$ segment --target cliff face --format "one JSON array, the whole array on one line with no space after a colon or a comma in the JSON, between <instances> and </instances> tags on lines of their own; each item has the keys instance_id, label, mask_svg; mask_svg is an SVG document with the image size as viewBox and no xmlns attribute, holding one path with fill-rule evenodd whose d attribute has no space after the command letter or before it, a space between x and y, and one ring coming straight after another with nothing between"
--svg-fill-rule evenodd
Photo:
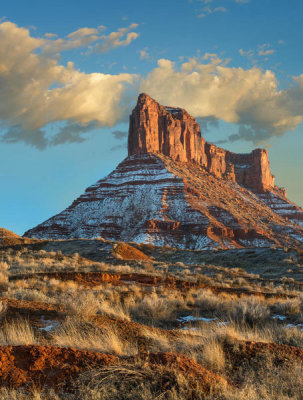
<instances>
[{"instance_id":1,"label":"cliff face","mask_svg":"<svg viewBox=\"0 0 303 400\"><path fill-rule=\"evenodd\" d=\"M274 178L270 171L267 151L260 149L255 150L249 154L235 154L206 142L201 135L200 128L196 122L185 110L161 106L147 95L141 94L130 118L129 143L128 141L129 156L113 172L90 187L65 210L25 233L27 237L62 239L79 237L90 238L99 236L112 240L132 241L162 246L167 245L179 248L201 249L219 247L224 248L266 246L303 246L303 210L288 200L285 191L274 186Z\"/></svg>"},{"instance_id":2,"label":"cliff face","mask_svg":"<svg viewBox=\"0 0 303 400\"><path fill-rule=\"evenodd\" d=\"M235 154L209 143L202 137L199 124L183 109L162 106L146 94L139 95L137 104L130 117L128 144L128 156L149 153L161 153L177 161L184 163L192 162L200 165L216 177L223 178L236 182L258 193L263 193L274 188L274 176L271 174L267 151L263 149L257 149L248 154Z\"/></svg>"}]
</instances>

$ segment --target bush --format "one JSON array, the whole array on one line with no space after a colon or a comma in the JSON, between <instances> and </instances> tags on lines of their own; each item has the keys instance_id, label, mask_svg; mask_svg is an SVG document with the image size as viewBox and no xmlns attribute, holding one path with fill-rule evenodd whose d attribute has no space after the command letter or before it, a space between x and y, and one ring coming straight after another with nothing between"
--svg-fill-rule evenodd
<instances>
[{"instance_id":1,"label":"bush","mask_svg":"<svg viewBox=\"0 0 303 400\"><path fill-rule=\"evenodd\" d=\"M268 319L270 312L268 307L260 302L257 298L251 297L252 298L247 298L234 302L230 311L229 316L231 320L239 324L247 324L250 326L258 325L259 324L263 324L266 319Z\"/></svg>"}]
</instances>

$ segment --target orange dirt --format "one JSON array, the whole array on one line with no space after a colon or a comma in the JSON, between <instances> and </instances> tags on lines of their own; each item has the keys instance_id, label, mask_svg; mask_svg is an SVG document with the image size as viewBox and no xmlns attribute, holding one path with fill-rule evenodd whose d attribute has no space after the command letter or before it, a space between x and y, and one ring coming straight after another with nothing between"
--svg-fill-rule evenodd
<instances>
[{"instance_id":1,"label":"orange dirt","mask_svg":"<svg viewBox=\"0 0 303 400\"><path fill-rule=\"evenodd\" d=\"M148 261L149 257L141 251L124 242L121 242L114 247L113 251L113 255L120 259L127 260Z\"/></svg>"},{"instance_id":2,"label":"orange dirt","mask_svg":"<svg viewBox=\"0 0 303 400\"><path fill-rule=\"evenodd\" d=\"M64 307L62 306L52 304L33 301L18 300L14 299L0 298L1 302L7 305L7 309L5 315L5 319L8 321L12 319L25 318L29 319L34 326L41 327L41 317L47 320L58 320L63 319L64 315Z\"/></svg>"},{"instance_id":3,"label":"orange dirt","mask_svg":"<svg viewBox=\"0 0 303 400\"><path fill-rule=\"evenodd\" d=\"M144 361L145 365L156 368L162 366L171 368L195 380L199 379L199 384L204 390L208 392L217 384L227 384L226 379L215 374L207 370L194 361L183 355L172 353L141 353L134 357L119 358L112 355L68 348L49 346L29 345L27 346L0 346L0 386L18 387L25 386L47 386L57 388L62 387L69 388L72 380L78 377L80 373L92 368L104 367L122 363L130 365L134 363Z\"/></svg>"},{"instance_id":4,"label":"orange dirt","mask_svg":"<svg viewBox=\"0 0 303 400\"><path fill-rule=\"evenodd\" d=\"M74 348L62 348L50 346L42 346L30 345L28 346L0 346L0 385L5 386L19 387L25 384L57 386L59 384L65 384L89 367L96 366L111 365L116 362L116 356L73 349Z\"/></svg>"}]
</instances>

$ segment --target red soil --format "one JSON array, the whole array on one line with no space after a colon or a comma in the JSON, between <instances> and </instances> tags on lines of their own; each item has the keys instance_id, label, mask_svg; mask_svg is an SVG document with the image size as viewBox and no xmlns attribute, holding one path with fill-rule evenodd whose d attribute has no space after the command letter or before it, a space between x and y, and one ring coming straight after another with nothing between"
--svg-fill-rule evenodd
<instances>
[{"instance_id":1,"label":"red soil","mask_svg":"<svg viewBox=\"0 0 303 400\"><path fill-rule=\"evenodd\" d=\"M28 319L32 325L38 328L45 327L42 320L62 320L64 317L64 307L62 306L51 304L33 301L18 300L14 299L0 298L1 302L7 305L5 316L6 321L22 318Z\"/></svg>"},{"instance_id":2,"label":"red soil","mask_svg":"<svg viewBox=\"0 0 303 400\"><path fill-rule=\"evenodd\" d=\"M183 355L172 353L142 353L135 357L118 358L112 355L69 348L64 348L49 346L28 345L30 346L0 346L0 386L18 387L26 385L29 386L47 386L57 388L61 386L69 387L72 380L78 377L80 373L91 368L105 367L120 363L129 365L139 361L156 368L160 366L168 367L191 378L199 380L199 384L204 391L208 391L216 384L227 384L226 379L215 374L207 370L194 361Z\"/></svg>"},{"instance_id":3,"label":"red soil","mask_svg":"<svg viewBox=\"0 0 303 400\"><path fill-rule=\"evenodd\" d=\"M56 385L66 383L77 376L88 367L110 365L117 362L115 356L73 349L74 348L62 348L50 346L39 346L31 345L29 346L0 346L0 385L16 387L26 384L58 386Z\"/></svg>"},{"instance_id":4,"label":"red soil","mask_svg":"<svg viewBox=\"0 0 303 400\"><path fill-rule=\"evenodd\" d=\"M127 260L148 261L149 257L141 251L124 242L121 242L115 246L113 251L113 255L117 257L117 255L119 259Z\"/></svg>"}]
</instances>

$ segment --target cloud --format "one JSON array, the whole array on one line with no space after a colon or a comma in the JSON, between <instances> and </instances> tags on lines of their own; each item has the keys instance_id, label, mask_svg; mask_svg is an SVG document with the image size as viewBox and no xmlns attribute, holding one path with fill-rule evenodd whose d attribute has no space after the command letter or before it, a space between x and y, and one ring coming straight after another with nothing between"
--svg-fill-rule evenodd
<instances>
[{"instance_id":1,"label":"cloud","mask_svg":"<svg viewBox=\"0 0 303 400\"><path fill-rule=\"evenodd\" d=\"M105 53L118 47L123 46L127 46L140 35L130 31L137 28L139 24L132 24L124 28L120 28L115 32L105 35L100 33L107 29L104 25L100 25L96 28L83 27L67 35L66 38L56 38L57 34L46 33L42 50L44 54L49 56L54 54L58 54L64 51L91 45L92 46L90 52L98 52Z\"/></svg>"},{"instance_id":2,"label":"cloud","mask_svg":"<svg viewBox=\"0 0 303 400\"><path fill-rule=\"evenodd\" d=\"M56 56L50 51L44 51L50 48L50 40L42 38L35 38L31 36L29 30L20 27L10 22L3 22L0 26L0 118L3 135L2 140L9 143L21 141L41 149L47 146L67 142L81 141L80 131L85 132L97 127L112 126L125 118L128 113L128 103L138 79L136 75L124 73L116 75L97 73L86 74L75 69L73 63L69 62L66 66L60 65ZM95 36L95 31L84 28L71 34L72 42ZM49 137L48 128L58 123L62 125L58 130ZM59 48L70 48L64 45L60 47L58 39L52 42Z\"/></svg>"},{"instance_id":3,"label":"cloud","mask_svg":"<svg viewBox=\"0 0 303 400\"><path fill-rule=\"evenodd\" d=\"M274 49L270 49L271 45L269 43L265 43L265 44L258 46L258 55L261 56L266 56L271 55L276 52L275 51Z\"/></svg>"},{"instance_id":4,"label":"cloud","mask_svg":"<svg viewBox=\"0 0 303 400\"><path fill-rule=\"evenodd\" d=\"M94 50L97 52L104 53L112 49L123 46L123 47L129 45L131 42L139 37L139 34L135 32L131 32L129 31L138 28L138 24L133 23L127 27L118 29L118 31L110 33L108 36L102 35L102 42L95 45Z\"/></svg>"},{"instance_id":5,"label":"cloud","mask_svg":"<svg viewBox=\"0 0 303 400\"><path fill-rule=\"evenodd\" d=\"M141 50L140 53L140 59L143 60L148 60L150 56L149 57L149 53L145 50Z\"/></svg>"},{"instance_id":6,"label":"cloud","mask_svg":"<svg viewBox=\"0 0 303 400\"><path fill-rule=\"evenodd\" d=\"M256 144L266 142L270 137L283 135L287 131L294 130L302 120L303 110L303 75L294 79L294 86L279 91L277 78L273 72L269 70L264 71L256 67L246 70L239 68L231 68L219 63L217 58L202 64L198 59L193 59L177 68L173 61L162 59L158 63L158 67L151 71L141 83L141 91L148 93L161 103L184 108L195 117L220 119L232 123L239 124L239 132L228 140L248 140Z\"/></svg>"},{"instance_id":7,"label":"cloud","mask_svg":"<svg viewBox=\"0 0 303 400\"><path fill-rule=\"evenodd\" d=\"M58 37L58 35L53 33L45 33L45 35L44 36L48 38L54 38Z\"/></svg>"},{"instance_id":8,"label":"cloud","mask_svg":"<svg viewBox=\"0 0 303 400\"><path fill-rule=\"evenodd\" d=\"M228 11L228 9L222 5L225 3L221 0L220 4L215 7L210 7L211 3L215 2L213 1L215 0L197 0L195 1L204 4L204 6L202 9L198 10L197 18L203 18L207 17L207 16L218 12L222 12L224 13ZM231 0L235 3L242 4L248 3L251 1L249 0ZM194 0L190 0L190 4L194 2Z\"/></svg>"},{"instance_id":9,"label":"cloud","mask_svg":"<svg viewBox=\"0 0 303 400\"><path fill-rule=\"evenodd\" d=\"M184 108L200 121L203 129L213 126L220 120L236 124L240 127L228 140L247 140L256 143L266 143L270 137L283 135L287 131L293 131L303 119L303 74L294 78L289 87L280 90L278 80L273 72L255 67L248 69L229 67L227 63L215 54L206 54L199 59L193 58L177 67L175 63L166 59L158 60L158 66L144 77L128 73L112 74L94 73L86 74L76 69L71 61L61 66L57 52L51 50L50 41L57 49L70 48L64 41L77 45L98 36L97 44L106 44L106 51L113 47L126 44L128 34L137 26L133 24L119 32L119 37L110 34L102 39L104 27L90 28L81 28L71 33L61 43L56 39L32 37L29 31L10 22L2 22L0 26L0 125L2 141L9 143L23 142L41 149L51 145L82 142L88 133L101 127L111 127L127 119L134 98L140 85L140 90L148 93L161 103ZM114 130L113 134L116 139L121 140L126 136L126 132ZM258 51L270 51L270 44L259 46Z\"/></svg>"},{"instance_id":10,"label":"cloud","mask_svg":"<svg viewBox=\"0 0 303 400\"><path fill-rule=\"evenodd\" d=\"M217 128L218 126L218 120L216 117L212 116L209 116L205 117L199 117L198 116L197 121L200 125L202 133L203 132L210 132L211 128Z\"/></svg>"},{"instance_id":11,"label":"cloud","mask_svg":"<svg viewBox=\"0 0 303 400\"><path fill-rule=\"evenodd\" d=\"M115 139L120 140L124 139L128 136L128 132L124 131L115 130L117 131L113 131L112 133L115 138Z\"/></svg>"},{"instance_id":12,"label":"cloud","mask_svg":"<svg viewBox=\"0 0 303 400\"><path fill-rule=\"evenodd\" d=\"M197 18L204 18L208 15L219 12L227 12L227 10L226 8L221 6L213 8L209 7L210 6L206 6L202 9L202 13L199 13L197 16Z\"/></svg>"},{"instance_id":13,"label":"cloud","mask_svg":"<svg viewBox=\"0 0 303 400\"><path fill-rule=\"evenodd\" d=\"M89 36L94 35L98 35L99 33L99 31L104 30L107 28L101 24L98 28L89 28L87 27L81 28L71 33L67 36L69 39L80 38Z\"/></svg>"},{"instance_id":14,"label":"cloud","mask_svg":"<svg viewBox=\"0 0 303 400\"><path fill-rule=\"evenodd\" d=\"M275 51L274 49L269 49L267 50L259 50L258 53L259 56L267 56L272 54L276 52Z\"/></svg>"},{"instance_id":15,"label":"cloud","mask_svg":"<svg viewBox=\"0 0 303 400\"><path fill-rule=\"evenodd\" d=\"M239 52L241 56L245 56L249 58L255 57L254 56L254 50L252 50L244 51L243 49L239 49Z\"/></svg>"},{"instance_id":16,"label":"cloud","mask_svg":"<svg viewBox=\"0 0 303 400\"><path fill-rule=\"evenodd\" d=\"M264 43L266 44L259 45L256 50L251 49L246 51L242 49L239 49L239 53L240 55L248 58L253 64L257 64L260 59L258 61L258 57L263 57L261 62L269 60L268 59L268 57L276 52L276 50L272 49L270 44L268 43Z\"/></svg>"}]
</instances>

